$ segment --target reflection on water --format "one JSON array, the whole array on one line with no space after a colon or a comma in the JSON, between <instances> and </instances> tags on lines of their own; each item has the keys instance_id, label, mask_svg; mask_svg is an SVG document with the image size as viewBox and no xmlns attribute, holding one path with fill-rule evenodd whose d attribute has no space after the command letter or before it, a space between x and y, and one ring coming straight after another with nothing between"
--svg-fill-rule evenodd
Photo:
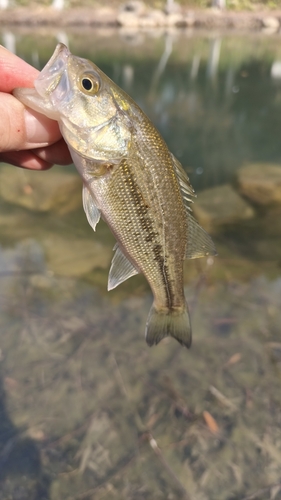
<instances>
[{"instance_id":1,"label":"reflection on water","mask_svg":"<svg viewBox=\"0 0 281 500\"><path fill-rule=\"evenodd\" d=\"M172 31L162 36L127 31L113 32L113 39L107 29L98 31L70 32L54 32L53 37L43 30L35 43L31 34L16 33L11 44L11 33L2 33L2 43L40 68L46 63L58 41L68 42L72 52L92 59L121 86L125 87L157 125L172 150L190 171L192 181L196 188L232 180L233 173L244 161L279 161L281 150L279 135L281 121L279 107L281 87L278 75L278 62L281 58L279 36L263 37L259 35L248 37L194 36L184 33Z\"/></svg>"},{"instance_id":2,"label":"reflection on water","mask_svg":"<svg viewBox=\"0 0 281 500\"><path fill-rule=\"evenodd\" d=\"M44 33L36 39L29 33L15 33L14 46L19 55L41 67L48 59L58 39L68 39L72 52L91 58L133 95L161 130L172 150L182 161L199 193L194 212L212 234L219 252L219 258L186 262L186 295L190 306L194 336L192 351L184 350L169 338L150 350L142 337L151 299L147 283L138 275L109 293L105 291L114 240L102 222L94 235L81 208L81 184L73 168L56 168L46 173L26 172L12 167L0 166L0 499L167 499L218 500L252 498L280 498L281 452L280 430L281 322L281 222L279 164L281 147L279 142L281 95L277 64L281 59L279 38L208 37L173 34L153 38L147 34L117 33L110 37L94 34L78 34L70 32L51 35Z\"/></svg>"}]
</instances>

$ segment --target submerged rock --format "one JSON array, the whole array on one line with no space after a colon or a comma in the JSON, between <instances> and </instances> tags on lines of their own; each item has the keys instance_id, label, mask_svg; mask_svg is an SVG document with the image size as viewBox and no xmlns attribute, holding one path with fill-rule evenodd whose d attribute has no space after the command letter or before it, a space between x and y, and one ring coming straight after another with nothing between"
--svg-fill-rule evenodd
<instances>
[{"instance_id":1,"label":"submerged rock","mask_svg":"<svg viewBox=\"0 0 281 500\"><path fill-rule=\"evenodd\" d=\"M8 166L3 166L0 171L0 196L6 201L15 205L18 205L33 211L42 212L54 211L61 214L67 213L78 208L81 204L81 181L78 175L53 170L49 172L38 172L19 169Z\"/></svg>"},{"instance_id":2,"label":"submerged rock","mask_svg":"<svg viewBox=\"0 0 281 500\"><path fill-rule=\"evenodd\" d=\"M192 207L196 218L203 227L208 231L225 224L240 222L240 220L248 219L254 216L254 210L229 184L224 185L204 190L205 191L200 192L198 198Z\"/></svg>"},{"instance_id":3,"label":"submerged rock","mask_svg":"<svg viewBox=\"0 0 281 500\"><path fill-rule=\"evenodd\" d=\"M110 265L110 261L113 255L112 249L94 240L78 238L67 239L51 233L50 235L42 239L42 246L45 253L47 268L54 273L62 276L73 277L85 276L93 270L97 268L102 269L109 269Z\"/></svg>"},{"instance_id":4,"label":"submerged rock","mask_svg":"<svg viewBox=\"0 0 281 500\"><path fill-rule=\"evenodd\" d=\"M257 204L266 206L267 205L277 204L281 203L281 165L275 164L268 164L258 163L256 164L250 164L239 169L237 176L239 189L240 193L252 201Z\"/></svg>"}]
</instances>

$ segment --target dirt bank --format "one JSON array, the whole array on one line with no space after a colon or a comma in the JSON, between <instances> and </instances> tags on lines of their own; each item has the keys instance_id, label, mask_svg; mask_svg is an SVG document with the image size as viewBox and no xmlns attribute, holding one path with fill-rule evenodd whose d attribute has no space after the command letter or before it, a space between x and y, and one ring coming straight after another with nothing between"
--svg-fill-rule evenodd
<instances>
[{"instance_id":1,"label":"dirt bank","mask_svg":"<svg viewBox=\"0 0 281 500\"><path fill-rule=\"evenodd\" d=\"M142 30L153 29L160 27L171 28L169 27L190 28L252 30L264 30L270 32L276 32L280 30L281 14L281 10L247 11L238 12L214 9L185 9L179 12L168 15L161 10L151 9L140 14L136 13L109 7L99 8L77 8L65 9L61 11L45 7L29 9L23 7L21 8L4 10L0 14L0 27L9 25L46 26L123 26Z\"/></svg>"}]
</instances>

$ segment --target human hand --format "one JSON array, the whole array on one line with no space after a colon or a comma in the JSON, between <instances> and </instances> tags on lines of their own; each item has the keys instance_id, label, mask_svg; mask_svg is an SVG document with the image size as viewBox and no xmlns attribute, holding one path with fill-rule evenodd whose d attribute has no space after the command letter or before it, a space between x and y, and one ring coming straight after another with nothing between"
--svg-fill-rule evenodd
<instances>
[{"instance_id":1,"label":"human hand","mask_svg":"<svg viewBox=\"0 0 281 500\"><path fill-rule=\"evenodd\" d=\"M0 161L4 161L20 167L36 170L45 170L51 167L54 163L65 165L72 162L68 149L60 133L57 122L48 118L41 114L27 108L14 97L11 93L14 88L19 87L33 87L33 83L38 74L37 70L18 57L11 53L0 44L0 157Z\"/></svg>"}]
</instances>

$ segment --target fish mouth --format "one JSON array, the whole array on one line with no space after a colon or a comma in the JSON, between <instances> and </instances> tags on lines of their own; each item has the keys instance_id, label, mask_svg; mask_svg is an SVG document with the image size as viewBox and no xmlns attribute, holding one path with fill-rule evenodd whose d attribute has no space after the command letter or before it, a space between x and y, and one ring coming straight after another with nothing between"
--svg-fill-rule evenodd
<instances>
[{"instance_id":1,"label":"fish mouth","mask_svg":"<svg viewBox=\"0 0 281 500\"><path fill-rule=\"evenodd\" d=\"M69 84L67 76L67 65L68 59L71 54L67 47L63 43L59 43L56 47L54 52L50 59L40 73L34 84L36 90L41 97L45 97L51 94L60 86L63 94L69 90Z\"/></svg>"}]
</instances>

